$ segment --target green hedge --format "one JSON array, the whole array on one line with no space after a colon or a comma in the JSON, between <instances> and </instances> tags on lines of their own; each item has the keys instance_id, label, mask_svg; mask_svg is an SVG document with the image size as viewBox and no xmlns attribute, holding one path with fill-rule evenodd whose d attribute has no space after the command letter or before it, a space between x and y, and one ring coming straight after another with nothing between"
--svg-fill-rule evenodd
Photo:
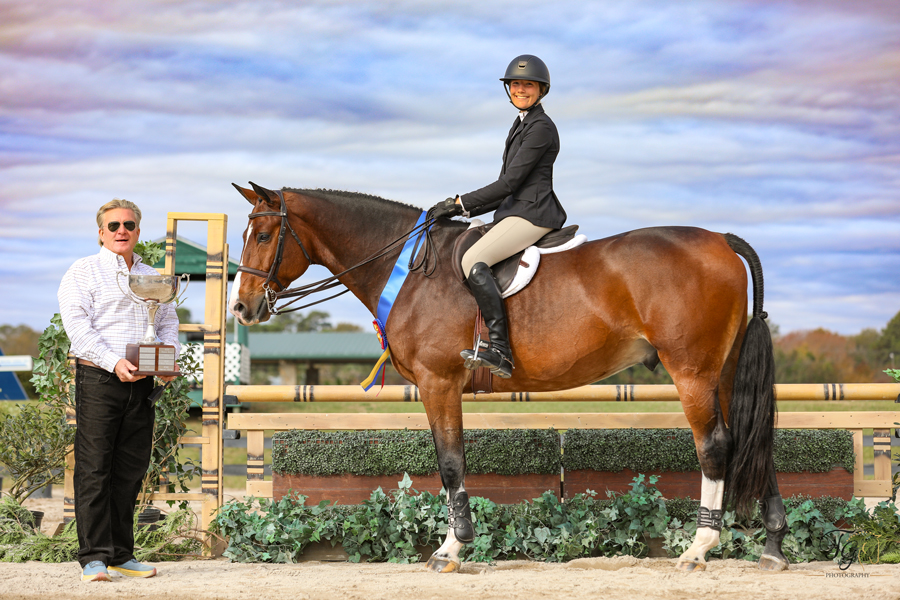
<instances>
[{"instance_id":1,"label":"green hedge","mask_svg":"<svg viewBox=\"0 0 900 600\"><path fill-rule=\"evenodd\" d=\"M291 430L273 435L272 470L280 474L329 475L346 473L358 475L385 475L405 473L416 475L437 473L438 465L431 431L406 430L321 432L317 431ZM506 475L529 473L551 474L560 472L560 435L554 430L476 430L464 430L467 470L470 474L495 473Z\"/></svg>"},{"instance_id":2,"label":"green hedge","mask_svg":"<svg viewBox=\"0 0 900 600\"><path fill-rule=\"evenodd\" d=\"M565 432L563 466L570 470L588 469L617 472L627 468L635 472L662 471L696 471L700 469L691 432L686 429L572 429ZM853 473L855 462L851 432L843 430L777 430L775 438L775 463L777 472L828 472L835 466L841 466Z\"/></svg>"},{"instance_id":3,"label":"green hedge","mask_svg":"<svg viewBox=\"0 0 900 600\"><path fill-rule=\"evenodd\" d=\"M635 472L664 471L696 471L700 469L691 432L685 429L570 429L564 433L564 452L560 453L560 436L556 430L514 430L465 430L467 472L509 475L528 473L558 473L561 465L570 470L588 469L617 472L627 468ZM328 432L293 430L273 435L273 470L280 474L331 475L347 473L356 475L429 474L439 471L431 433L427 431L396 431ZM837 465L853 472L855 463L851 432L841 430L777 430L775 440L775 463L777 472L827 472Z\"/></svg>"},{"instance_id":4,"label":"green hedge","mask_svg":"<svg viewBox=\"0 0 900 600\"><path fill-rule=\"evenodd\" d=\"M568 470L592 469L598 471L618 472L624 469L630 469L635 472L664 471L700 471L700 466L697 457L696 450L690 430L682 429L571 429L565 432L563 466Z\"/></svg>"},{"instance_id":5,"label":"green hedge","mask_svg":"<svg viewBox=\"0 0 900 600\"><path fill-rule=\"evenodd\" d=\"M853 434L846 430L776 430L774 453L776 472L797 472L801 471L818 472L828 472L835 466L842 466L848 471L852 473L855 467L855 454L853 450Z\"/></svg>"}]
</instances>

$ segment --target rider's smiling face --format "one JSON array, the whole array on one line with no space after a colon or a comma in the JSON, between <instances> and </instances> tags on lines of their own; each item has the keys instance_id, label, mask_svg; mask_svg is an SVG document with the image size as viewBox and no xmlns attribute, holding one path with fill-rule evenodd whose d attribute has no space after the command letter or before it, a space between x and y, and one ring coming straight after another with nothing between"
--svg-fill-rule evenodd
<instances>
[{"instance_id":1,"label":"rider's smiling face","mask_svg":"<svg viewBox=\"0 0 900 600\"><path fill-rule=\"evenodd\" d=\"M512 80L509 84L511 99L514 105L521 110L529 109L540 97L540 84L534 81L518 80Z\"/></svg>"}]
</instances>

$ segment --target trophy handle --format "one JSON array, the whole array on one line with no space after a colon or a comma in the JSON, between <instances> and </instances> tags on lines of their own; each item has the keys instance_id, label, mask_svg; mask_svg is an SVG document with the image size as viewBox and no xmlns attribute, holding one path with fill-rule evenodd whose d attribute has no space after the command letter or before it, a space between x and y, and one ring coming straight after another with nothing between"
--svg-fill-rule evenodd
<instances>
[{"instance_id":1,"label":"trophy handle","mask_svg":"<svg viewBox=\"0 0 900 600\"><path fill-rule=\"evenodd\" d=\"M136 304L142 304L144 303L137 299L129 287L127 291L123 289L120 283L119 278L120 275L127 278L129 274L118 270L116 280L117 285L122 293Z\"/></svg>"}]
</instances>

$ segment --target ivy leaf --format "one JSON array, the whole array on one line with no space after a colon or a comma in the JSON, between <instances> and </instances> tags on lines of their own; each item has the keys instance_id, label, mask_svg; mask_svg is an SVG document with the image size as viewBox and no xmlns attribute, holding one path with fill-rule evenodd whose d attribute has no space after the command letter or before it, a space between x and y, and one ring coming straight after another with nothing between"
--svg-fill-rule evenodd
<instances>
[{"instance_id":1,"label":"ivy leaf","mask_svg":"<svg viewBox=\"0 0 900 600\"><path fill-rule=\"evenodd\" d=\"M550 530L545 527L540 527L535 529L534 530L534 535L538 542L543 545L546 541L550 535Z\"/></svg>"}]
</instances>

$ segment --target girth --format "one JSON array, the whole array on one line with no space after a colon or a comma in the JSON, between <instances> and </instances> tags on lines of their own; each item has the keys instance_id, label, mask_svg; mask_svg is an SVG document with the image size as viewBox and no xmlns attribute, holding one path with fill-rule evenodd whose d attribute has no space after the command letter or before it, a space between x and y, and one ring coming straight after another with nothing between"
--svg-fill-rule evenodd
<instances>
[{"instance_id":1,"label":"girth","mask_svg":"<svg viewBox=\"0 0 900 600\"><path fill-rule=\"evenodd\" d=\"M475 244L495 224L487 224L466 230L455 241L452 252L452 263L453 271L459 279L464 281L467 275L462 272L461 262L465 252ZM494 265L491 269L501 291L505 291L515 276L525 250L516 254ZM574 224L560 229L556 229L549 232L533 245L542 248L551 248L565 244L575 237L579 226Z\"/></svg>"}]
</instances>

